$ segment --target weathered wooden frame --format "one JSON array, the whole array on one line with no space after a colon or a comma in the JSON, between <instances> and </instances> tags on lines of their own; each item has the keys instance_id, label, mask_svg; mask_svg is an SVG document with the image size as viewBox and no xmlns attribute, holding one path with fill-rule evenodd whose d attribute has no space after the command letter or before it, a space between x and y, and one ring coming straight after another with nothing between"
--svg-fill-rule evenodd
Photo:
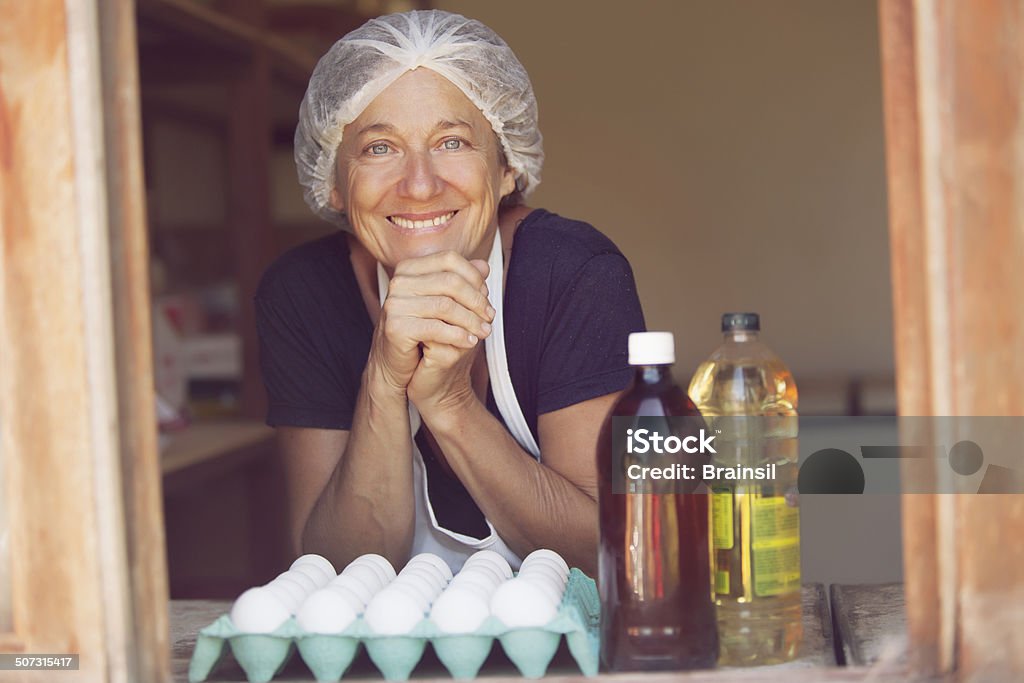
<instances>
[{"instance_id":1,"label":"weathered wooden frame","mask_svg":"<svg viewBox=\"0 0 1024 683\"><path fill-rule=\"evenodd\" d=\"M62 680L169 681L166 574L152 400L146 233L141 161L134 5L130 0L88 3L72 0L0 1L0 202L0 352L0 434L8 480L2 499L11 512L15 630L0 635L0 651L80 652L81 669ZM1019 0L880 0L899 404L903 415L1020 415L1024 413L1024 243L1024 4ZM1023 497L907 495L904 500L904 548L911 670L890 675L956 674L963 679L1024 676L1024 648L1015 627L1024 612ZM650 680L775 680L765 671L650 676ZM854 669L794 673L793 680L861 680L871 673Z\"/></svg>"},{"instance_id":2,"label":"weathered wooden frame","mask_svg":"<svg viewBox=\"0 0 1024 683\"><path fill-rule=\"evenodd\" d=\"M1024 414L1024 239L1024 6L1019 0L964 2L954 0L880 0L880 5L899 409L901 415L1007 416ZM1024 618L1024 546L1018 541L1024 528L1024 495L904 495L903 518L907 613L913 670L921 674L957 672L963 679L1014 680L1024 677L1024 643L1015 626ZM943 435L929 434L938 444Z\"/></svg>"},{"instance_id":3,"label":"weathered wooden frame","mask_svg":"<svg viewBox=\"0 0 1024 683\"><path fill-rule=\"evenodd\" d=\"M0 278L0 340L4 369L0 376L0 431L8 477L3 499L11 514L13 632L0 635L0 651L79 653L80 670L59 674L66 681L168 681L168 600L153 394L144 198L141 165L134 4L129 0L89 3L74 0L0 1L0 223L2 271ZM50 680L54 672L19 672L19 680Z\"/></svg>"}]
</instances>

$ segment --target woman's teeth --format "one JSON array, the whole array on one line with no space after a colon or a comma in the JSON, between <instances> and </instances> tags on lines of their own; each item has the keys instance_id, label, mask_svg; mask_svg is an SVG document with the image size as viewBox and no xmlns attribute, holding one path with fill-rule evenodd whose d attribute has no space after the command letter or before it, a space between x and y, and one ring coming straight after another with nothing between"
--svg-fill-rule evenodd
<instances>
[{"instance_id":1,"label":"woman's teeth","mask_svg":"<svg viewBox=\"0 0 1024 683\"><path fill-rule=\"evenodd\" d=\"M409 220L399 216L390 216L389 220L399 227L406 229L415 230L438 226L448 221L457 213L454 211L428 220Z\"/></svg>"}]
</instances>

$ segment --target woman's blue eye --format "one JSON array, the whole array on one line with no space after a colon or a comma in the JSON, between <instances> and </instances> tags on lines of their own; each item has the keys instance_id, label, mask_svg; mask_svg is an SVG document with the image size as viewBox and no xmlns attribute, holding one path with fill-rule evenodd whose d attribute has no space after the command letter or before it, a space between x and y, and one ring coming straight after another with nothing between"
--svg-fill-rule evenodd
<instances>
[{"instance_id":1,"label":"woman's blue eye","mask_svg":"<svg viewBox=\"0 0 1024 683\"><path fill-rule=\"evenodd\" d=\"M444 141L443 145L445 149L450 150L456 150L461 148L462 141L457 139L449 139Z\"/></svg>"},{"instance_id":2,"label":"woman's blue eye","mask_svg":"<svg viewBox=\"0 0 1024 683\"><path fill-rule=\"evenodd\" d=\"M377 143L370 146L370 150L371 154L378 155L382 155L387 153L390 147L385 143Z\"/></svg>"}]
</instances>

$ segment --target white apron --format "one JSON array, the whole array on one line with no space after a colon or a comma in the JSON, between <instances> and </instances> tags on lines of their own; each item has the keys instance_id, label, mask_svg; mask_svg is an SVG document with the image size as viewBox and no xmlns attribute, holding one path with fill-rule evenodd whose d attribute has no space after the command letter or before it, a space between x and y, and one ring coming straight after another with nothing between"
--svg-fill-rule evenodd
<instances>
[{"instance_id":1,"label":"white apron","mask_svg":"<svg viewBox=\"0 0 1024 683\"><path fill-rule=\"evenodd\" d=\"M413 463L413 476L415 500L415 525L412 553L431 552L443 558L454 571L458 571L467 558L478 550L487 549L498 552L507 559L515 570L522 561L506 544L487 519L489 534L486 538L478 539L443 528L438 523L427 494L427 475L423 460L414 438L420 427L421 418L411 401L409 407ZM529 428L515 394L508 368L503 326L503 259L500 234L496 232L488 262L490 269L487 283L491 304L496 312L492 323L492 331L485 341L485 350L490 386L498 408L509 430L521 447L539 461L540 455L539 448ZM382 306L387 295L389 280L382 266L378 264L378 281L380 298Z\"/></svg>"}]
</instances>

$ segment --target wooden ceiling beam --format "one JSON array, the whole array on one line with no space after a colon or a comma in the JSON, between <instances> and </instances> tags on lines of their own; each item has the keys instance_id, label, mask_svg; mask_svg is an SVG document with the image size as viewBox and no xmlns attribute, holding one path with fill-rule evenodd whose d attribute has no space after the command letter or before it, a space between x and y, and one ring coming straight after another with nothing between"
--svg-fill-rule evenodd
<instances>
[{"instance_id":1,"label":"wooden ceiling beam","mask_svg":"<svg viewBox=\"0 0 1024 683\"><path fill-rule=\"evenodd\" d=\"M368 17L339 8L320 5L289 5L269 7L266 10L266 27L271 31L284 33L293 32L313 32L320 35L338 38L363 24Z\"/></svg>"},{"instance_id":2,"label":"wooden ceiling beam","mask_svg":"<svg viewBox=\"0 0 1024 683\"><path fill-rule=\"evenodd\" d=\"M169 42L158 45L139 45L139 68L142 81L148 85L165 85L222 82L237 78L247 63L247 58L235 53L199 47L178 43Z\"/></svg>"},{"instance_id":3,"label":"wooden ceiling beam","mask_svg":"<svg viewBox=\"0 0 1024 683\"><path fill-rule=\"evenodd\" d=\"M140 36L146 36L144 42L155 39L162 43L181 43L187 50L211 49L238 54L250 60L255 51L266 50L269 56L271 71L296 83L305 84L316 62L314 55L303 48L265 29L218 10L201 5L193 0L138 0L138 19Z\"/></svg>"}]
</instances>

